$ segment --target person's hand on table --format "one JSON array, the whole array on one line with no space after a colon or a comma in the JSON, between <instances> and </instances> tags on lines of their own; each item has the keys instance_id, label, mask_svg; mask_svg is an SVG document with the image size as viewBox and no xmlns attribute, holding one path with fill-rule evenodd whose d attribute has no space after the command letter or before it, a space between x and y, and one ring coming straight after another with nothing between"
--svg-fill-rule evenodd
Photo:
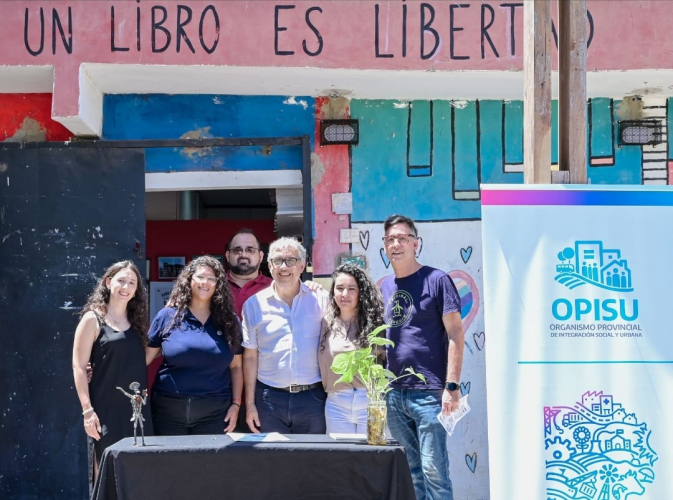
<instances>
[{"instance_id":1,"label":"person's hand on table","mask_svg":"<svg viewBox=\"0 0 673 500\"><path fill-rule=\"evenodd\" d=\"M224 429L224 433L228 433L234 430L238 420L238 415L240 408L240 404L234 401L230 406L223 421L227 424Z\"/></svg>"},{"instance_id":2,"label":"person's hand on table","mask_svg":"<svg viewBox=\"0 0 673 500\"><path fill-rule=\"evenodd\" d=\"M261 426L257 410L255 404L248 404L246 401L246 421L252 433L260 433Z\"/></svg>"}]
</instances>

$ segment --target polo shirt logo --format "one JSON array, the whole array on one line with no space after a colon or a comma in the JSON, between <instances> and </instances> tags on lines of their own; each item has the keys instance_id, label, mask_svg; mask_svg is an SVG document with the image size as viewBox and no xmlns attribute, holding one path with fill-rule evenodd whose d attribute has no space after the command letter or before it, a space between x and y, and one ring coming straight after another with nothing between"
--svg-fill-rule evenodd
<instances>
[{"instance_id":1,"label":"polo shirt logo","mask_svg":"<svg viewBox=\"0 0 673 500\"><path fill-rule=\"evenodd\" d=\"M413 298L407 291L401 290L397 290L391 295L386 304L384 318L386 322L393 327L397 327L402 325L408 321L412 313L413 307Z\"/></svg>"}]
</instances>

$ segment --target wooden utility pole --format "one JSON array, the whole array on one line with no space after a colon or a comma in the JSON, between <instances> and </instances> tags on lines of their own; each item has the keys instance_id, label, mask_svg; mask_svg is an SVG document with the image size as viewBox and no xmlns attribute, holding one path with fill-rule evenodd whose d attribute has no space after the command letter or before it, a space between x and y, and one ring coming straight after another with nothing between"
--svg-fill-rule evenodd
<instances>
[{"instance_id":1,"label":"wooden utility pole","mask_svg":"<svg viewBox=\"0 0 673 500\"><path fill-rule=\"evenodd\" d=\"M552 87L551 72L551 0L531 0L524 2L524 149L524 183L529 184L549 184L551 180L551 91Z\"/></svg>"},{"instance_id":2,"label":"wooden utility pole","mask_svg":"<svg viewBox=\"0 0 673 500\"><path fill-rule=\"evenodd\" d=\"M587 13L586 0L558 0L559 71L559 95L558 104L559 134L558 141L559 171L568 171L570 184L587 184L587 103L586 80L587 52L586 25Z\"/></svg>"},{"instance_id":3,"label":"wooden utility pole","mask_svg":"<svg viewBox=\"0 0 673 500\"><path fill-rule=\"evenodd\" d=\"M558 26L559 42L559 138L559 172L551 173L551 22L552 0L529 0L524 3L524 182L528 184L569 183L587 183L587 109L586 76L587 49L586 44L586 0L558 0L559 18Z\"/></svg>"}]
</instances>

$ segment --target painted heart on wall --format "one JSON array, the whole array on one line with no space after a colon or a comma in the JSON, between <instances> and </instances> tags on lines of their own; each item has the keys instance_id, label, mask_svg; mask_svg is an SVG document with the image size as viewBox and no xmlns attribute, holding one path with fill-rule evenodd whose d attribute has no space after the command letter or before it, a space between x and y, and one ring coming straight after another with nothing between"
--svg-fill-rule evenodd
<instances>
[{"instance_id":1,"label":"painted heart on wall","mask_svg":"<svg viewBox=\"0 0 673 500\"><path fill-rule=\"evenodd\" d=\"M477 463L477 454L476 452L471 455L465 455L465 461L467 466L472 473L474 473L476 469Z\"/></svg>"},{"instance_id":2,"label":"painted heart on wall","mask_svg":"<svg viewBox=\"0 0 673 500\"><path fill-rule=\"evenodd\" d=\"M382 260L384 264L386 269L390 266L390 262L385 252L385 250L386 249L382 248L380 250L380 255Z\"/></svg>"},{"instance_id":3,"label":"painted heart on wall","mask_svg":"<svg viewBox=\"0 0 673 500\"><path fill-rule=\"evenodd\" d=\"M476 331L473 335L473 337L475 344L479 350L479 351L483 350L485 342L485 333L483 332L476 333Z\"/></svg>"},{"instance_id":4,"label":"painted heart on wall","mask_svg":"<svg viewBox=\"0 0 673 500\"><path fill-rule=\"evenodd\" d=\"M469 260L472 254L473 249L471 245L466 248L461 248L460 251L461 257L464 263L466 264Z\"/></svg>"},{"instance_id":5,"label":"painted heart on wall","mask_svg":"<svg viewBox=\"0 0 673 500\"><path fill-rule=\"evenodd\" d=\"M368 250L369 243L370 239L370 234L368 230L366 231L360 231L359 234L359 240L361 245L365 251Z\"/></svg>"}]
</instances>

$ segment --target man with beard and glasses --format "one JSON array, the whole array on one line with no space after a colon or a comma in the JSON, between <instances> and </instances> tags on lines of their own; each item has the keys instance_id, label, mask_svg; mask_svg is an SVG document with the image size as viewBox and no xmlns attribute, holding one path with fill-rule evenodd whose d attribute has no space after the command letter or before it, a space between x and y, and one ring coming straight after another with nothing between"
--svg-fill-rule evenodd
<instances>
[{"instance_id":1,"label":"man with beard and glasses","mask_svg":"<svg viewBox=\"0 0 673 500\"><path fill-rule=\"evenodd\" d=\"M242 228L233 236L227 245L225 256L229 269L226 274L234 300L236 314L241 318L243 305L246 300L258 292L269 287L273 280L258 271L265 253L261 251L259 241L251 229ZM239 412L236 432L250 432L246 420L246 409L244 404Z\"/></svg>"},{"instance_id":2,"label":"man with beard and glasses","mask_svg":"<svg viewBox=\"0 0 673 500\"><path fill-rule=\"evenodd\" d=\"M225 255L229 268L227 276L231 291L234 297L236 314L241 318L243 305L248 298L271 285L272 279L260 273L259 269L264 256L258 239L250 229L242 228L234 235L228 244Z\"/></svg>"}]
</instances>

